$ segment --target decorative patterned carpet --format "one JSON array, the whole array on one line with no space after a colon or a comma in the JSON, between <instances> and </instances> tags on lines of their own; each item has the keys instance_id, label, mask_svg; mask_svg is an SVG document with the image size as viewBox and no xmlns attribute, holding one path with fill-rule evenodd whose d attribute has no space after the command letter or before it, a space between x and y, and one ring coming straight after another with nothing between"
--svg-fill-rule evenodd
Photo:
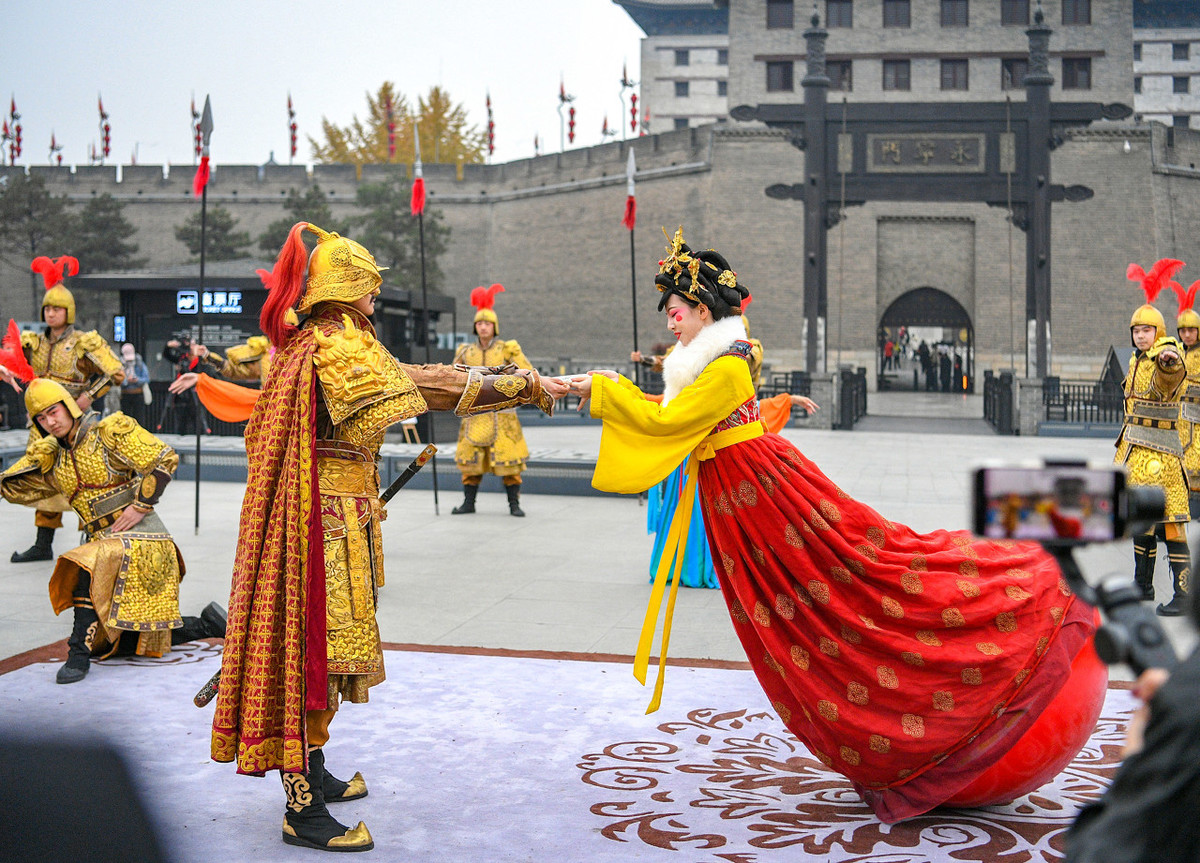
<instances>
[{"instance_id":1,"label":"decorative patterned carpet","mask_svg":"<svg viewBox=\"0 0 1200 863\"><path fill-rule=\"evenodd\" d=\"M1017 863L1060 859L1063 833L1081 804L1098 796L1111 779L1134 698L1124 689L1111 688L1096 733L1068 770L1042 789L1005 806L982 810L945 810L893 826L880 824L838 775L825 770L770 714L752 673L742 668L672 665L661 711L645 716L648 691L637 685L622 658L448 650L394 645L385 653L390 680L375 689L371 704L345 706L333 724L326 762L343 779L361 769L371 790L368 798L332 807L343 822L366 821L376 840L374 859L428 861L684 861L688 863L765 863L814 859L839 863ZM195 709L190 698L218 667L219 644L184 645L160 660L128 659L96 664L85 682L59 687L53 680L62 643L0 663L0 733L75 739L101 735L121 745L174 861L327 859L319 852L290 848L280 841L283 794L277 778L251 779L208 760L209 709Z\"/></svg>"}]
</instances>

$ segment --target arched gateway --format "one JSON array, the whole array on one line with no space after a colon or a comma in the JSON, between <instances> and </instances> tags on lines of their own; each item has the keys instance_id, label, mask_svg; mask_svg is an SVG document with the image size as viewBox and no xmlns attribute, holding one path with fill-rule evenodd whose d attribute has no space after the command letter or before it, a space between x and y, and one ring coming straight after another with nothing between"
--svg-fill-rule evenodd
<instances>
[{"instance_id":1,"label":"arched gateway","mask_svg":"<svg viewBox=\"0 0 1200 863\"><path fill-rule=\"evenodd\" d=\"M974 334L972 321L966 309L951 295L934 287L922 286L907 291L892 302L883 313L878 326L879 388L911 389L916 388L931 391L974 392ZM887 341L893 341L893 355L906 348L904 363L890 363L885 369L884 352ZM919 359L909 359L923 341L931 353L932 370ZM949 375L942 374L939 352L944 352L949 358Z\"/></svg>"}]
</instances>

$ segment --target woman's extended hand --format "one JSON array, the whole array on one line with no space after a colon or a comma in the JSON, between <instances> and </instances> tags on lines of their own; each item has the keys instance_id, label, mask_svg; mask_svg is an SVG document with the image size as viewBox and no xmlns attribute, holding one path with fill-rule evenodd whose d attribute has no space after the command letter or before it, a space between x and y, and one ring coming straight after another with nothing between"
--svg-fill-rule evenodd
<instances>
[{"instance_id":1,"label":"woman's extended hand","mask_svg":"<svg viewBox=\"0 0 1200 863\"><path fill-rule=\"evenodd\" d=\"M193 372L189 372L180 375L173 381L170 384L168 388L169 392L178 395L195 386L198 378L200 374Z\"/></svg>"},{"instance_id":2,"label":"woman's extended hand","mask_svg":"<svg viewBox=\"0 0 1200 863\"><path fill-rule=\"evenodd\" d=\"M800 407L804 409L809 416L819 410L819 405L814 401L808 397L797 395L792 395L790 399L793 407Z\"/></svg>"},{"instance_id":3,"label":"woman's extended hand","mask_svg":"<svg viewBox=\"0 0 1200 863\"><path fill-rule=\"evenodd\" d=\"M583 411L586 404L590 399L592 388L592 376L601 375L615 381L619 380L619 374L613 370L590 370L584 375L573 376L570 380L570 391L579 396L579 412Z\"/></svg>"}]
</instances>

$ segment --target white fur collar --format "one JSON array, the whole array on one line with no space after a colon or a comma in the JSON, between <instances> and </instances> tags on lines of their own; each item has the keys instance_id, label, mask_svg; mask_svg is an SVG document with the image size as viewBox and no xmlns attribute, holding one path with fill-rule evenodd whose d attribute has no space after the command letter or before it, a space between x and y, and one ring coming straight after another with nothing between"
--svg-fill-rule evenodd
<instances>
[{"instance_id":1,"label":"white fur collar","mask_svg":"<svg viewBox=\"0 0 1200 863\"><path fill-rule=\"evenodd\" d=\"M709 363L728 350L735 340L746 340L746 330L740 315L732 315L705 327L685 346L679 345L664 358L663 365L664 391L662 403L664 407L686 387L694 382Z\"/></svg>"}]
</instances>

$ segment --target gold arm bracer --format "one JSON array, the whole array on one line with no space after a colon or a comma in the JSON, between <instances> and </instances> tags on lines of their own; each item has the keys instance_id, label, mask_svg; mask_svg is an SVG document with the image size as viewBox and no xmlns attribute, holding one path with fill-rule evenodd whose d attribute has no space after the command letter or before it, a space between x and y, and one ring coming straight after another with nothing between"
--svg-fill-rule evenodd
<instances>
[{"instance_id":1,"label":"gold arm bracer","mask_svg":"<svg viewBox=\"0 0 1200 863\"><path fill-rule=\"evenodd\" d=\"M498 411L526 404L534 404L548 415L553 415L554 400L542 388L540 377L536 371L522 370L521 374L487 374L477 369L469 369L467 382L462 395L454 411L457 416L466 417L482 413Z\"/></svg>"}]
</instances>

